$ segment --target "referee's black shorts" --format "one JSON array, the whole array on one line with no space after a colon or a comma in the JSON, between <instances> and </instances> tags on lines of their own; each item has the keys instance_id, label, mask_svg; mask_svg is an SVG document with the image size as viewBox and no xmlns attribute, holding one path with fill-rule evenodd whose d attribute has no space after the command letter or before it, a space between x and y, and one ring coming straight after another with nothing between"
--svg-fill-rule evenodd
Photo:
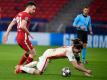
<instances>
[{"instance_id":1,"label":"referee's black shorts","mask_svg":"<svg viewBox=\"0 0 107 80\"><path fill-rule=\"evenodd\" d=\"M81 63L80 56L77 54L74 55L76 60L78 64Z\"/></svg>"},{"instance_id":2,"label":"referee's black shorts","mask_svg":"<svg viewBox=\"0 0 107 80\"><path fill-rule=\"evenodd\" d=\"M77 30L77 36L83 43L87 43L88 32L86 31L81 30Z\"/></svg>"}]
</instances>

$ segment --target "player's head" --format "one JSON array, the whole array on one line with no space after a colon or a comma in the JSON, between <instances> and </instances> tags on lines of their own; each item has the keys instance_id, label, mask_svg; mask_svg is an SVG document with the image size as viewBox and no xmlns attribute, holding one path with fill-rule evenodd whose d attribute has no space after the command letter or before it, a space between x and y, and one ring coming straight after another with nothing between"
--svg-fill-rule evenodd
<instances>
[{"instance_id":1,"label":"player's head","mask_svg":"<svg viewBox=\"0 0 107 80\"><path fill-rule=\"evenodd\" d=\"M79 39L75 39L71 41L73 41L73 52L76 53L80 53L83 48L83 44L81 40Z\"/></svg>"},{"instance_id":2,"label":"player's head","mask_svg":"<svg viewBox=\"0 0 107 80\"><path fill-rule=\"evenodd\" d=\"M84 7L83 9L83 13L84 15L88 15L89 11L89 7Z\"/></svg>"},{"instance_id":3,"label":"player's head","mask_svg":"<svg viewBox=\"0 0 107 80\"><path fill-rule=\"evenodd\" d=\"M35 2L31 1L30 1L25 5L27 12L28 10L29 14L31 14L35 13L36 7L36 6Z\"/></svg>"}]
</instances>

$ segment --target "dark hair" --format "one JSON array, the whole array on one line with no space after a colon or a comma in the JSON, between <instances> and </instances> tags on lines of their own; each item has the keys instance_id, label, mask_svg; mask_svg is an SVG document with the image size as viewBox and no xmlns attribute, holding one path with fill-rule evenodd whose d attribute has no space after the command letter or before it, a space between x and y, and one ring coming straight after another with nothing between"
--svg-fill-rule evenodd
<instances>
[{"instance_id":1,"label":"dark hair","mask_svg":"<svg viewBox=\"0 0 107 80\"><path fill-rule=\"evenodd\" d=\"M26 5L25 3L25 7L31 6L35 5L33 6L36 6L36 3L33 1L29 1Z\"/></svg>"},{"instance_id":2,"label":"dark hair","mask_svg":"<svg viewBox=\"0 0 107 80\"><path fill-rule=\"evenodd\" d=\"M83 49L83 44L81 40L79 39L74 39L73 41L72 39L74 47L78 49Z\"/></svg>"},{"instance_id":3,"label":"dark hair","mask_svg":"<svg viewBox=\"0 0 107 80\"><path fill-rule=\"evenodd\" d=\"M74 44L74 47L77 49L83 49L83 45L81 44Z\"/></svg>"},{"instance_id":4,"label":"dark hair","mask_svg":"<svg viewBox=\"0 0 107 80\"><path fill-rule=\"evenodd\" d=\"M86 5L83 9L87 8L88 9L90 8L87 6Z\"/></svg>"}]
</instances>

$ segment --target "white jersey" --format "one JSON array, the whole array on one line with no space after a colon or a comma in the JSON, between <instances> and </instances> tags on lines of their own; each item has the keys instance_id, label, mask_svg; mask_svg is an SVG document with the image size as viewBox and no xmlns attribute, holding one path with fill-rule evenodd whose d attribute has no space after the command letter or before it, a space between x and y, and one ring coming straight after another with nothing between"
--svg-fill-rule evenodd
<instances>
[{"instance_id":1,"label":"white jersey","mask_svg":"<svg viewBox=\"0 0 107 80\"><path fill-rule=\"evenodd\" d=\"M39 57L39 63L38 61L37 66L38 70L43 71L46 66L47 61L51 58L54 58L59 57L57 58L63 57L67 57L69 61L75 61L75 57L72 50L72 46L68 46L70 47L63 47L52 49L48 49L44 52L42 56Z\"/></svg>"},{"instance_id":2,"label":"white jersey","mask_svg":"<svg viewBox=\"0 0 107 80\"><path fill-rule=\"evenodd\" d=\"M75 59L72 49L72 47L70 46L66 47L62 47L53 49L47 49L41 57L52 58L57 57L61 58L59 57L67 57L69 61L74 61Z\"/></svg>"}]
</instances>

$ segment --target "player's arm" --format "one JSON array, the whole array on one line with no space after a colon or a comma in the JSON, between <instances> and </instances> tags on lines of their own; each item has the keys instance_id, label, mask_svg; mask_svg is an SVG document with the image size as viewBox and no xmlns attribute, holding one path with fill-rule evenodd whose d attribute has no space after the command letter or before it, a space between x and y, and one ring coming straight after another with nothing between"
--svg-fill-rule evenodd
<instances>
[{"instance_id":1,"label":"player's arm","mask_svg":"<svg viewBox=\"0 0 107 80\"><path fill-rule=\"evenodd\" d=\"M77 26L79 20L79 16L78 15L75 19L74 18L73 27L80 28L80 26Z\"/></svg>"},{"instance_id":2,"label":"player's arm","mask_svg":"<svg viewBox=\"0 0 107 80\"><path fill-rule=\"evenodd\" d=\"M77 70L91 74L90 73L86 68L85 68L81 66L79 66L79 64L77 62L75 57L72 52L68 51L66 54L66 55L68 58L70 62Z\"/></svg>"},{"instance_id":3,"label":"player's arm","mask_svg":"<svg viewBox=\"0 0 107 80\"><path fill-rule=\"evenodd\" d=\"M84 68L85 68L84 64L83 63L79 63L78 65ZM83 72L85 76L91 76L91 74L84 72Z\"/></svg>"},{"instance_id":4,"label":"player's arm","mask_svg":"<svg viewBox=\"0 0 107 80\"><path fill-rule=\"evenodd\" d=\"M76 63L78 62L75 61L71 61L71 64L78 70L88 74L91 74L91 70L89 70L82 66Z\"/></svg>"},{"instance_id":5,"label":"player's arm","mask_svg":"<svg viewBox=\"0 0 107 80\"><path fill-rule=\"evenodd\" d=\"M26 20L22 20L20 28L24 31L29 35L30 35L30 33L27 28L26 25L27 27L27 21Z\"/></svg>"},{"instance_id":6,"label":"player's arm","mask_svg":"<svg viewBox=\"0 0 107 80\"><path fill-rule=\"evenodd\" d=\"M27 26L27 21L26 20L22 20L21 25L22 26L20 26L22 30L26 32L31 38L33 38L30 34L30 33L26 26Z\"/></svg>"},{"instance_id":7,"label":"player's arm","mask_svg":"<svg viewBox=\"0 0 107 80\"><path fill-rule=\"evenodd\" d=\"M9 25L5 34L4 35L3 39L3 43L7 43L6 42L8 39L9 32L10 32L12 28L16 23L16 22L15 18L14 18Z\"/></svg>"},{"instance_id":8,"label":"player's arm","mask_svg":"<svg viewBox=\"0 0 107 80\"><path fill-rule=\"evenodd\" d=\"M90 27L89 29L91 36L93 34L92 29L92 27Z\"/></svg>"},{"instance_id":9,"label":"player's arm","mask_svg":"<svg viewBox=\"0 0 107 80\"><path fill-rule=\"evenodd\" d=\"M93 34L92 30L91 19L90 17L89 24L89 29L91 36Z\"/></svg>"},{"instance_id":10,"label":"player's arm","mask_svg":"<svg viewBox=\"0 0 107 80\"><path fill-rule=\"evenodd\" d=\"M81 20L81 16L79 15L74 19L73 26L76 27L78 29L85 31L83 30L85 30L84 26L77 25L79 24L77 23Z\"/></svg>"}]
</instances>

